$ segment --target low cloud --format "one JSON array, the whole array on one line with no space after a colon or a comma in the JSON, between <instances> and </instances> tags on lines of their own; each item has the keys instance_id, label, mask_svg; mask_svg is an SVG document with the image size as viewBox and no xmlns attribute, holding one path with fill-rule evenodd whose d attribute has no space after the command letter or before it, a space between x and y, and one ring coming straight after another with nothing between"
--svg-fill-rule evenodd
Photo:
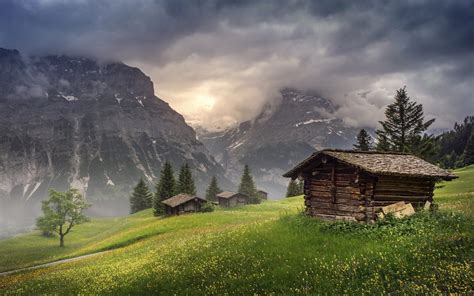
<instances>
[{"instance_id":1,"label":"low cloud","mask_svg":"<svg viewBox=\"0 0 474 296\"><path fill-rule=\"evenodd\" d=\"M450 127L453 122L473 113L474 57L474 4L470 1L282 1L151 1L58 1L7 1L0 3L0 46L15 48L34 54L57 53L78 54L107 59L119 59L143 69L154 80L156 93L184 115L189 122L211 127L231 125L254 117L268 101L278 100L278 90L284 87L312 89L334 101L340 108L337 112L347 123L356 126L376 126L378 120L382 119L385 106L391 101L396 89L406 85L410 96L424 105L426 118L437 117L436 127Z\"/></svg>"}]
</instances>

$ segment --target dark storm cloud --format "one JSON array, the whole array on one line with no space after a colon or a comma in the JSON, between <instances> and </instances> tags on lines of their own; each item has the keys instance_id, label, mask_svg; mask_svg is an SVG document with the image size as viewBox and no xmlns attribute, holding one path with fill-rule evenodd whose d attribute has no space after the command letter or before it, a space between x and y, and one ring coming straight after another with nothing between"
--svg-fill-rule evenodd
<instances>
[{"instance_id":1,"label":"dark storm cloud","mask_svg":"<svg viewBox=\"0 0 474 296\"><path fill-rule=\"evenodd\" d=\"M104 59L118 59L142 67L157 84L156 91L191 120L207 125L228 124L253 117L267 101L276 97L278 89L287 86L314 89L336 101L341 107L338 112L350 124L374 126L383 115L383 108L390 101L395 89L406 85L411 96L424 104L427 115L437 117L438 126L450 126L453 121L473 112L474 8L474 1L345 1L335 0L313 1L286 0L264 1L197 1L183 0L155 1L147 0L131 1L119 0L111 1L73 0L11 1L0 1L0 46L14 48L33 54L62 53L89 55Z\"/></svg>"}]
</instances>

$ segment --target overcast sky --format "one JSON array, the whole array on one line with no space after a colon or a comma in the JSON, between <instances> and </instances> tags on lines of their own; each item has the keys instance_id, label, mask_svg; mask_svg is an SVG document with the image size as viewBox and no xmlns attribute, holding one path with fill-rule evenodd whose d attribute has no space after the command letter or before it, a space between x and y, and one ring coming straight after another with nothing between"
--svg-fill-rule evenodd
<instances>
[{"instance_id":1,"label":"overcast sky","mask_svg":"<svg viewBox=\"0 0 474 296\"><path fill-rule=\"evenodd\" d=\"M384 108L392 99L396 89L406 85L409 95L418 102L423 103L427 118L436 117L435 127L451 127L454 122L474 113L474 1L437 0L433 1L341 1L335 0L313 1L283 0L279 1L159 0L68 0L0 0L0 47L15 48L27 54L76 54L92 56L101 59L116 59L141 68L154 81L156 94L185 116L188 122L199 123L205 126L226 126L254 117L266 102L278 98L278 90L284 87L311 89L336 102L340 107L338 114L350 125L375 127L383 115Z\"/></svg>"}]
</instances>

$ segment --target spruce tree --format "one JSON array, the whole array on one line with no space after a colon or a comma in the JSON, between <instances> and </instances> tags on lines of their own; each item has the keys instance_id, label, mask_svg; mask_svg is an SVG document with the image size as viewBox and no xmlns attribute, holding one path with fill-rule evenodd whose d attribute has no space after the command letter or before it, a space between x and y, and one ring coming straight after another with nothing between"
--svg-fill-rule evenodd
<instances>
[{"instance_id":1,"label":"spruce tree","mask_svg":"<svg viewBox=\"0 0 474 296\"><path fill-rule=\"evenodd\" d=\"M153 207L152 206L152 194L142 178L141 177L139 181L137 184L134 188L134 190L131 196L130 197L130 213L132 214L139 211Z\"/></svg>"},{"instance_id":2,"label":"spruce tree","mask_svg":"<svg viewBox=\"0 0 474 296\"><path fill-rule=\"evenodd\" d=\"M303 180L299 180L298 184L299 186L298 185L299 192L298 192L299 194L297 195L303 195L304 193L304 182Z\"/></svg>"},{"instance_id":3,"label":"spruce tree","mask_svg":"<svg viewBox=\"0 0 474 296\"><path fill-rule=\"evenodd\" d=\"M238 193L239 191L239 193L247 195L249 198L250 203L258 203L261 201L260 200L257 196L257 190L252 176L248 165L245 165L244 170L239 187Z\"/></svg>"},{"instance_id":4,"label":"spruce tree","mask_svg":"<svg viewBox=\"0 0 474 296\"><path fill-rule=\"evenodd\" d=\"M394 98L395 102L387 106L385 113L386 117L386 121L380 121L382 128L376 131L378 138L377 150L387 151L388 150L400 152L410 152L424 157L432 147L428 142L433 141L433 137L422 137L423 134L434 121L434 119L424 121L423 107L422 105L410 100L405 87L396 91L396 94Z\"/></svg>"},{"instance_id":5,"label":"spruce tree","mask_svg":"<svg viewBox=\"0 0 474 296\"><path fill-rule=\"evenodd\" d=\"M355 150L362 151L368 151L372 150L372 139L365 129L361 129L357 136L357 143L353 145Z\"/></svg>"},{"instance_id":6,"label":"spruce tree","mask_svg":"<svg viewBox=\"0 0 474 296\"><path fill-rule=\"evenodd\" d=\"M299 191L300 191L299 185L296 180L290 179L287 189L286 197L291 197L299 195Z\"/></svg>"},{"instance_id":7,"label":"spruce tree","mask_svg":"<svg viewBox=\"0 0 474 296\"><path fill-rule=\"evenodd\" d=\"M474 129L473 129L470 136L465 148L464 152L463 161L463 165L469 165L474 164Z\"/></svg>"},{"instance_id":8,"label":"spruce tree","mask_svg":"<svg viewBox=\"0 0 474 296\"><path fill-rule=\"evenodd\" d=\"M209 201L214 202L212 201L217 201L217 199L216 195L222 191L219 187L215 176L213 176L209 185L209 186L206 191L206 200Z\"/></svg>"},{"instance_id":9,"label":"spruce tree","mask_svg":"<svg viewBox=\"0 0 474 296\"><path fill-rule=\"evenodd\" d=\"M391 149L391 148L386 136L385 135L377 134L377 139L376 150L382 152L386 151L390 151Z\"/></svg>"},{"instance_id":10,"label":"spruce tree","mask_svg":"<svg viewBox=\"0 0 474 296\"><path fill-rule=\"evenodd\" d=\"M171 197L176 194L176 183L171 164L167 161L164 165L162 170L160 174L160 179L156 187L156 191L154 200L153 205L155 217L156 216L164 214L164 207L162 201Z\"/></svg>"},{"instance_id":11,"label":"spruce tree","mask_svg":"<svg viewBox=\"0 0 474 296\"><path fill-rule=\"evenodd\" d=\"M178 179L177 192L180 193L184 193L192 195L196 194L195 184L193 179L191 170L188 164L186 164L181 167Z\"/></svg>"}]
</instances>

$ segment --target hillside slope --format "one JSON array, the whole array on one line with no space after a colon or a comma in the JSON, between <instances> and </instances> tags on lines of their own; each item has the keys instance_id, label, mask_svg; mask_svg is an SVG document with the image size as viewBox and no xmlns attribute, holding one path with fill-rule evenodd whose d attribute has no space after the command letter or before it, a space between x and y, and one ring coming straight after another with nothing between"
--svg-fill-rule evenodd
<instances>
[{"instance_id":1,"label":"hillside slope","mask_svg":"<svg viewBox=\"0 0 474 296\"><path fill-rule=\"evenodd\" d=\"M0 278L0 293L36 294L60 292L66 294L132 294L147 293L206 294L305 294L332 293L401 294L405 293L432 294L455 292L462 293L472 292L474 284L472 269L474 235L473 220L458 214L450 214L447 210L455 202L457 212L473 213L474 183L467 181L474 177L474 166L459 170L460 179L442 184L435 196L443 211L433 217L422 214L395 224L389 222L375 227L358 226L354 224L327 224L298 214L298 208L302 206L302 198L298 197L235 209L219 210L213 213L188 215L164 219L153 218L148 210L129 217L116 220L105 227L109 232L104 236L104 229L97 230L96 239L76 245L72 240L84 239L93 224L79 226L70 239L64 257L123 246L118 249L95 257ZM45 252L46 247L59 250L50 244L58 241L31 234L0 242L0 266L14 266L13 257L23 266L29 263L20 256L27 251L35 253L31 246L34 241L41 247L37 253ZM457 189L460 184L469 184L461 191ZM47 256L35 262L51 260ZM104 221L95 221L97 227ZM18 253L10 253L16 248Z\"/></svg>"}]
</instances>

